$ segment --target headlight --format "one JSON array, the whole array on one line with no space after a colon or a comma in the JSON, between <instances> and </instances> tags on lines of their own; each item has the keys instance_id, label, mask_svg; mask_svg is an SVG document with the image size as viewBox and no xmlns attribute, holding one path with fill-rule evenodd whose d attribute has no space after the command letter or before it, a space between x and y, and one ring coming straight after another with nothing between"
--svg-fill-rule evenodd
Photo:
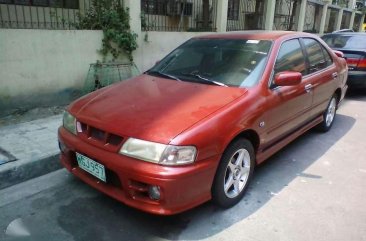
<instances>
[{"instance_id":1,"label":"headlight","mask_svg":"<svg viewBox=\"0 0 366 241\"><path fill-rule=\"evenodd\" d=\"M129 138L124 144L120 150L120 154L129 156L146 161L160 164L165 165L181 165L188 164L194 162L196 154L196 148L193 146L178 146L166 145L137 139L133 138Z\"/></svg>"},{"instance_id":2,"label":"headlight","mask_svg":"<svg viewBox=\"0 0 366 241\"><path fill-rule=\"evenodd\" d=\"M63 117L63 127L69 131L74 134L76 134L76 118L69 113L70 112L65 111Z\"/></svg>"}]
</instances>

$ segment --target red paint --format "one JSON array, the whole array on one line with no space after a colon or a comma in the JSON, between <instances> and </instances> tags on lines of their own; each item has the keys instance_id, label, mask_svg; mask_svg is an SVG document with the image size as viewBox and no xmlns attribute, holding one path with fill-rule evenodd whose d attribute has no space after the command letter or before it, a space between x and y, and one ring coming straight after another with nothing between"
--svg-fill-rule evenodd
<instances>
[{"instance_id":1,"label":"red paint","mask_svg":"<svg viewBox=\"0 0 366 241\"><path fill-rule=\"evenodd\" d=\"M347 75L346 62L326 46L333 60L333 64L321 71L303 77L300 84L288 86L283 86L273 89L268 87L277 53L283 41L294 38L305 37L313 38L324 44L318 37L307 33L248 31L250 32L219 34L204 36L204 38L251 39L267 39L275 41L261 80L256 86L247 89L230 87L225 87L178 81L145 75L141 75L133 79L121 82L90 94L72 103L67 110L81 122L111 134L121 136L124 140L116 146L110 146L104 142L96 142L84 137L79 133L76 137L61 126L59 130L59 140L66 145L66 151L61 154L61 162L67 169L90 185L128 205L151 213L167 215L178 213L194 207L210 199L212 182L222 153L232 140L242 133L250 133L251 140L255 146L257 158L256 162L260 163L301 134L322 121L322 115L333 93L340 93L339 98L343 99L346 88L345 82ZM118 154L118 150L129 137L173 145L194 145L198 150L196 161L192 164L184 166L168 167L150 163ZM99 162L114 173L117 181L112 184L105 184L78 168L75 159L75 150ZM153 201L146 195L147 185L160 185L162 194L160 201ZM304 90L307 84L313 84L309 93ZM335 79L332 74L336 72L338 75ZM298 80L298 74L294 74L294 78ZM265 125L261 126L262 121Z\"/></svg>"}]
</instances>

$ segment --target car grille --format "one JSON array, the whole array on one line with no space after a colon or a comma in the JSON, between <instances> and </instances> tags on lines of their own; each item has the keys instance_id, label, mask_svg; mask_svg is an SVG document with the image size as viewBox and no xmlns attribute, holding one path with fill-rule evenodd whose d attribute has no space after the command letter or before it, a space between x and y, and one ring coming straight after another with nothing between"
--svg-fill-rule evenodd
<instances>
[{"instance_id":1,"label":"car grille","mask_svg":"<svg viewBox=\"0 0 366 241\"><path fill-rule=\"evenodd\" d=\"M123 140L123 137L113 134L81 122L77 122L77 128L78 136L94 144L105 147L105 149L114 149L120 146Z\"/></svg>"}]
</instances>

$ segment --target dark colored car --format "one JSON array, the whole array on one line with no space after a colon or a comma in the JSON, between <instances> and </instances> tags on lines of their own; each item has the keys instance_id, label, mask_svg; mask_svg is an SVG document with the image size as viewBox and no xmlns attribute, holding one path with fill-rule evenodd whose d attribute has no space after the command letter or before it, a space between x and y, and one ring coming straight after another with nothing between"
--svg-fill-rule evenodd
<instances>
[{"instance_id":1,"label":"dark colored car","mask_svg":"<svg viewBox=\"0 0 366 241\"><path fill-rule=\"evenodd\" d=\"M63 126L59 128L59 144L61 151L61 162L70 172L95 188L128 205L154 214L169 215L190 209L211 199L221 207L231 207L241 200L253 175L255 166L259 164L309 129L314 127L327 132L332 126L338 106L346 92L347 65L345 60L339 57L317 36L304 33L288 32L249 31L210 35L192 38L173 51L147 72L139 76L96 91L81 98L70 105L64 115Z\"/></svg>"},{"instance_id":2,"label":"dark colored car","mask_svg":"<svg viewBox=\"0 0 366 241\"><path fill-rule=\"evenodd\" d=\"M337 50L343 52L345 58L347 62L349 71L348 74L348 84L350 88L366 88L366 33L354 32L356 33L342 32L341 33L329 34L323 36L322 38L332 49Z\"/></svg>"}]
</instances>

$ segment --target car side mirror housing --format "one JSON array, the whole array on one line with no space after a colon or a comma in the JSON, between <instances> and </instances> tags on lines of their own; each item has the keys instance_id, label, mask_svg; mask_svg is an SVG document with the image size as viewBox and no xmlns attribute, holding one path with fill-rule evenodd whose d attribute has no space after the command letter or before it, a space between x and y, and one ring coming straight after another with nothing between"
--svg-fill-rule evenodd
<instances>
[{"instance_id":1,"label":"car side mirror housing","mask_svg":"<svg viewBox=\"0 0 366 241\"><path fill-rule=\"evenodd\" d=\"M334 50L334 52L337 56L341 58L345 58L344 53L340 51L336 50Z\"/></svg>"},{"instance_id":2,"label":"car side mirror housing","mask_svg":"<svg viewBox=\"0 0 366 241\"><path fill-rule=\"evenodd\" d=\"M292 86L300 84L302 80L302 75L300 72L286 71L278 73L275 75L274 84L278 86Z\"/></svg>"}]
</instances>

